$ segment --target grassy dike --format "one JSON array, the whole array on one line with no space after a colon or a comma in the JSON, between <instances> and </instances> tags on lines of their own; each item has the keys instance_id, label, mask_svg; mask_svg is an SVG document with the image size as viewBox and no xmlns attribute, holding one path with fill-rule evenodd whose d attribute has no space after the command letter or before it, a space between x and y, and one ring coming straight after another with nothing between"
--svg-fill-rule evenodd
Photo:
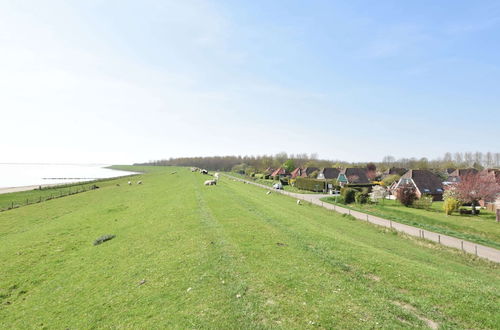
<instances>
[{"instance_id":1,"label":"grassy dike","mask_svg":"<svg viewBox=\"0 0 500 330\"><path fill-rule=\"evenodd\" d=\"M0 328L172 328L350 328L397 327L494 328L500 324L500 273L497 265L428 242L410 238L310 205L297 206L293 199L225 178L216 186L202 186L207 177L183 168L158 167L134 168L129 169L148 171L140 177L145 184L128 186L125 179L115 179L122 185L110 184L95 190L0 213ZM96 246L91 243L106 233L117 237Z\"/></svg>"}]
</instances>

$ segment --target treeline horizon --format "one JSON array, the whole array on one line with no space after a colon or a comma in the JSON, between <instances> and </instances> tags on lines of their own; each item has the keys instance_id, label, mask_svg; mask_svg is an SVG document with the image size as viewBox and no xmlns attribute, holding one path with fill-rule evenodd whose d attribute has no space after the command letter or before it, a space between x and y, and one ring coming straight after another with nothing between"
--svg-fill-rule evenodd
<instances>
[{"instance_id":1,"label":"treeline horizon","mask_svg":"<svg viewBox=\"0 0 500 330\"><path fill-rule=\"evenodd\" d=\"M365 167L369 164L373 164L381 171L393 167L397 167L411 169L435 169L458 168L468 168L473 167L479 170L486 168L500 168L500 153L466 152L446 152L441 158L431 159L425 157L419 158L401 158L397 159L390 155L383 157L382 161L360 162L350 162L339 160L331 160L318 158L317 154L288 154L284 151L275 155L241 156L216 156L194 157L183 157L155 160L143 163L137 163L133 165L152 166L192 166L209 170L230 171L236 166L244 164L249 167L253 167L256 172L263 171L268 168L279 168L288 160L293 160L295 167L316 167L320 168L327 167L343 168L348 167Z\"/></svg>"}]
</instances>

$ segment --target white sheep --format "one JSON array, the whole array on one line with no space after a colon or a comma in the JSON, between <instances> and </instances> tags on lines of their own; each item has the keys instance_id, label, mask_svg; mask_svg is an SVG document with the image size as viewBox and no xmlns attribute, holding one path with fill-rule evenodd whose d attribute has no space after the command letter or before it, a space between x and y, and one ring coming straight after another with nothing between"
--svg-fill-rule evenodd
<instances>
[{"instance_id":1,"label":"white sheep","mask_svg":"<svg viewBox=\"0 0 500 330\"><path fill-rule=\"evenodd\" d=\"M132 184L131 181L128 181L128 185L131 185Z\"/></svg>"},{"instance_id":2,"label":"white sheep","mask_svg":"<svg viewBox=\"0 0 500 330\"><path fill-rule=\"evenodd\" d=\"M215 185L217 184L216 180L206 180L204 183L204 185L211 186L211 185Z\"/></svg>"},{"instance_id":3,"label":"white sheep","mask_svg":"<svg viewBox=\"0 0 500 330\"><path fill-rule=\"evenodd\" d=\"M301 205L301 200L299 200L301 199L297 200L296 204L299 205Z\"/></svg>"},{"instance_id":4,"label":"white sheep","mask_svg":"<svg viewBox=\"0 0 500 330\"><path fill-rule=\"evenodd\" d=\"M139 180L137 183L138 185L142 184L142 181Z\"/></svg>"},{"instance_id":5,"label":"white sheep","mask_svg":"<svg viewBox=\"0 0 500 330\"><path fill-rule=\"evenodd\" d=\"M269 190L266 194L268 195L272 193L270 192Z\"/></svg>"}]
</instances>

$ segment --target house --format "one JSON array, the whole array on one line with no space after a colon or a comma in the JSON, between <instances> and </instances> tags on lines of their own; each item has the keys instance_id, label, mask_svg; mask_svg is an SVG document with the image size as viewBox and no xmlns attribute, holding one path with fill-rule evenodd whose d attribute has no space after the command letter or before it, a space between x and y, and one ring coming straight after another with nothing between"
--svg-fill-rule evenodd
<instances>
[{"instance_id":1,"label":"house","mask_svg":"<svg viewBox=\"0 0 500 330\"><path fill-rule=\"evenodd\" d=\"M486 206L488 210L493 211L491 212L496 212L496 210L500 210L500 193L498 193L497 196L496 200L490 201L480 201L480 205L482 206ZM500 169L485 169L484 172L485 174L494 178L500 190Z\"/></svg>"},{"instance_id":2,"label":"house","mask_svg":"<svg viewBox=\"0 0 500 330\"><path fill-rule=\"evenodd\" d=\"M318 171L319 171L319 168L315 167L307 167L303 169L301 168L297 168L293 171L291 173L291 178L294 179L298 177L304 177L306 178L310 176L313 172Z\"/></svg>"},{"instance_id":3,"label":"house","mask_svg":"<svg viewBox=\"0 0 500 330\"><path fill-rule=\"evenodd\" d=\"M291 178L294 179L301 176L302 169L301 168L298 168L294 169L291 173Z\"/></svg>"},{"instance_id":4,"label":"house","mask_svg":"<svg viewBox=\"0 0 500 330\"><path fill-rule=\"evenodd\" d=\"M270 167L269 167L265 169L263 173L264 174L264 178L267 179L270 177L275 170L276 169L274 169Z\"/></svg>"},{"instance_id":5,"label":"house","mask_svg":"<svg viewBox=\"0 0 500 330\"><path fill-rule=\"evenodd\" d=\"M348 184L370 184L370 180L368 178L366 174L367 170L366 168L346 168L342 170L341 170L339 174L337 179L340 185L342 186Z\"/></svg>"},{"instance_id":6,"label":"house","mask_svg":"<svg viewBox=\"0 0 500 330\"><path fill-rule=\"evenodd\" d=\"M382 173L382 178L384 178L390 175L398 175L400 176L407 172L407 169L403 168L391 167Z\"/></svg>"},{"instance_id":7,"label":"house","mask_svg":"<svg viewBox=\"0 0 500 330\"><path fill-rule=\"evenodd\" d=\"M396 194L397 189L402 186L407 184L412 185L415 187L417 197L419 198L423 195L431 195L434 201L442 200L443 196L443 184L441 180L437 175L432 172L428 170L408 170L400 179L397 184L392 187L392 193Z\"/></svg>"},{"instance_id":8,"label":"house","mask_svg":"<svg viewBox=\"0 0 500 330\"><path fill-rule=\"evenodd\" d=\"M449 174L449 175L446 181L446 184L451 184L460 182L463 177L467 175L473 174L477 174L478 172L477 170L473 168L468 168L470 169L457 169Z\"/></svg>"},{"instance_id":9,"label":"house","mask_svg":"<svg viewBox=\"0 0 500 330\"><path fill-rule=\"evenodd\" d=\"M340 174L340 170L336 168L323 168L318 175L317 179L328 179L326 180L333 179L337 179L339 174Z\"/></svg>"},{"instance_id":10,"label":"house","mask_svg":"<svg viewBox=\"0 0 500 330\"><path fill-rule=\"evenodd\" d=\"M277 169L271 174L272 177L276 177L285 176L288 174L286 170L283 168L281 167Z\"/></svg>"},{"instance_id":11,"label":"house","mask_svg":"<svg viewBox=\"0 0 500 330\"><path fill-rule=\"evenodd\" d=\"M456 170L458 169L454 168L447 168L445 171L446 174L449 175L455 171Z\"/></svg>"},{"instance_id":12,"label":"house","mask_svg":"<svg viewBox=\"0 0 500 330\"><path fill-rule=\"evenodd\" d=\"M315 167L307 167L302 170L301 177L310 177L313 172L318 171L319 173L319 168Z\"/></svg>"},{"instance_id":13,"label":"house","mask_svg":"<svg viewBox=\"0 0 500 330\"><path fill-rule=\"evenodd\" d=\"M500 169L488 169L484 170L487 174L494 177L498 185L499 184L500 186Z\"/></svg>"}]
</instances>

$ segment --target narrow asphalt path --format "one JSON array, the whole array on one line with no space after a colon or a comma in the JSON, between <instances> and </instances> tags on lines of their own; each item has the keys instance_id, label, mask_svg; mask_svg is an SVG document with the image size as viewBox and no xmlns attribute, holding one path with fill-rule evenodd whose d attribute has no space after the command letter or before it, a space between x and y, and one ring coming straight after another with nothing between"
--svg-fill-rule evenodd
<instances>
[{"instance_id":1,"label":"narrow asphalt path","mask_svg":"<svg viewBox=\"0 0 500 330\"><path fill-rule=\"evenodd\" d=\"M321 201L320 199L332 195L322 194L302 194L273 189L272 187L224 174L226 176L233 179L255 185L260 187L266 189L307 202L335 211L342 214L349 214L357 219L381 226L393 229L397 231L402 232L409 235L436 242L445 246L455 248L495 262L500 263L500 250L453 237L407 225L357 211L352 210L332 204Z\"/></svg>"}]
</instances>

